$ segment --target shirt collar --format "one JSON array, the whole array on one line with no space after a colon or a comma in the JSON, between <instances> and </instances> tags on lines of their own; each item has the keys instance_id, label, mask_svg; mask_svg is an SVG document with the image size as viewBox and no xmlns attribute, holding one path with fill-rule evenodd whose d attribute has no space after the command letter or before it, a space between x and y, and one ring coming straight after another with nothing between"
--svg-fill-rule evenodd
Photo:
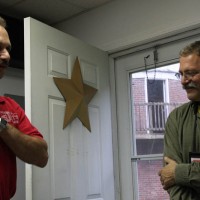
<instances>
[{"instance_id":1,"label":"shirt collar","mask_svg":"<svg viewBox=\"0 0 200 200\"><path fill-rule=\"evenodd\" d=\"M0 104L6 103L5 102L5 98L1 96L0 97Z\"/></svg>"}]
</instances>

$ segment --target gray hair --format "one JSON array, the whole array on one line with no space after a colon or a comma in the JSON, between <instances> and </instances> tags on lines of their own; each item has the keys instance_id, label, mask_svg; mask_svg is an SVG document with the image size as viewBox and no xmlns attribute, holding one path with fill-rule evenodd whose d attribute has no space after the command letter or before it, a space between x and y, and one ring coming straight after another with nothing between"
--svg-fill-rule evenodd
<instances>
[{"instance_id":1,"label":"gray hair","mask_svg":"<svg viewBox=\"0 0 200 200\"><path fill-rule=\"evenodd\" d=\"M185 57L192 54L197 54L195 55L200 56L200 41L196 41L186 46L180 51L179 56L181 57Z\"/></svg>"}]
</instances>

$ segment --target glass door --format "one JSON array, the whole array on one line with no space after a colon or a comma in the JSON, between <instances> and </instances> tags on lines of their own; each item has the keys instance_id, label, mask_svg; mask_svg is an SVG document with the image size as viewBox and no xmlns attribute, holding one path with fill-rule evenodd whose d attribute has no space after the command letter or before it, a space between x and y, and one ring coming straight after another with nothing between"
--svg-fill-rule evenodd
<instances>
[{"instance_id":1,"label":"glass door","mask_svg":"<svg viewBox=\"0 0 200 200\"><path fill-rule=\"evenodd\" d=\"M170 112L176 107L182 104L188 100L179 80L175 78L175 74L178 70L178 64L165 66L157 69L156 76L153 76L154 72L153 70L148 70L148 77L146 76L146 72L144 71L136 73L130 73L130 85L131 91L130 93L132 109L132 136L133 140L132 145L132 153L133 155L131 159L132 163L133 185L134 185L135 197L139 200L156 200L154 199L170 200L167 192L163 189L159 179L158 172L161 168L163 164L162 157L163 159L163 142L166 120Z\"/></svg>"}]
</instances>

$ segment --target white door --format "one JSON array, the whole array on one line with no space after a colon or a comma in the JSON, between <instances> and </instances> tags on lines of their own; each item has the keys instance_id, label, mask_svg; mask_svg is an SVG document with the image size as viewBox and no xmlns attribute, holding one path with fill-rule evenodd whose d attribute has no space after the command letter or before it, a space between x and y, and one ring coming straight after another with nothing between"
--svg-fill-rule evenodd
<instances>
[{"instance_id":1,"label":"white door","mask_svg":"<svg viewBox=\"0 0 200 200\"><path fill-rule=\"evenodd\" d=\"M108 57L106 53L64 33L31 18L25 18L25 92L26 112L32 123L40 130L47 142L49 147L49 161L47 166L42 169L36 167L27 165L26 176L26 200L93 200L114 200L114 186L113 165L112 144L111 123L110 102ZM78 119L76 119L64 129L62 128L66 104L61 94L53 81L53 77L62 77L70 79L75 59L77 55L80 61L81 69L84 82L98 90L88 107L91 127L91 133L86 129Z\"/></svg>"}]
</instances>

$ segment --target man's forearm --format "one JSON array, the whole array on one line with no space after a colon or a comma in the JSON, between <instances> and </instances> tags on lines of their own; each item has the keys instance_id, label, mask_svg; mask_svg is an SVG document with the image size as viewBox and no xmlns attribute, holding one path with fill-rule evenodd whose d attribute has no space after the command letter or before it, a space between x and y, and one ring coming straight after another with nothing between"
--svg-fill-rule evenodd
<instances>
[{"instance_id":1,"label":"man's forearm","mask_svg":"<svg viewBox=\"0 0 200 200\"><path fill-rule=\"evenodd\" d=\"M0 136L1 138L13 152L14 154L22 160L27 163L36 165L40 167L44 167L47 163L48 159L47 146L46 142L42 139L40 138L27 135L21 132L10 124L7 124L7 128L0 132Z\"/></svg>"}]
</instances>

